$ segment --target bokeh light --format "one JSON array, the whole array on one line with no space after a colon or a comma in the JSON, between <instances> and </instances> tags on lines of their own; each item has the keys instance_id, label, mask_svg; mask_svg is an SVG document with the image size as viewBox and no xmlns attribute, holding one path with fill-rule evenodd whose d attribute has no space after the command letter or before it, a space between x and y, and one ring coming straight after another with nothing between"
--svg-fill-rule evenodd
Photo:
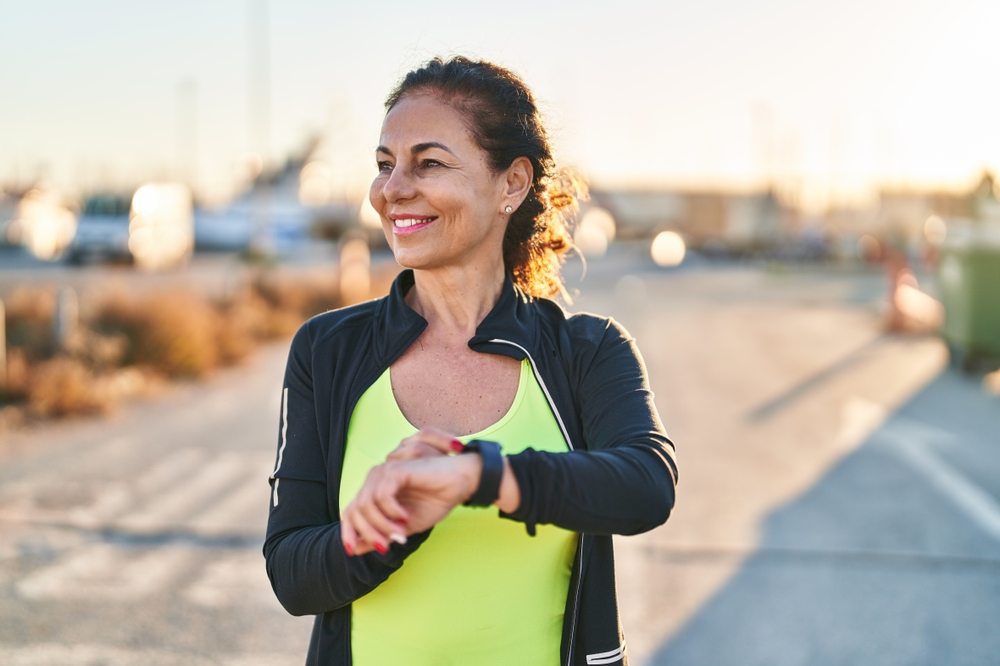
<instances>
[{"instance_id":1,"label":"bokeh light","mask_svg":"<svg viewBox=\"0 0 1000 666\"><path fill-rule=\"evenodd\" d=\"M609 242L614 240L616 236L616 223L614 217L605 209L597 207L591 207L583 215L580 222L580 226L591 226L600 229Z\"/></svg>"},{"instance_id":2,"label":"bokeh light","mask_svg":"<svg viewBox=\"0 0 1000 666\"><path fill-rule=\"evenodd\" d=\"M686 245L684 240L678 233L671 231L665 231L658 234L654 239L651 248L651 255L655 263L662 267L672 267L681 264L685 257L686 253Z\"/></svg>"},{"instance_id":3,"label":"bokeh light","mask_svg":"<svg viewBox=\"0 0 1000 666\"><path fill-rule=\"evenodd\" d=\"M861 236L858 241L856 249L858 257L869 262L876 262L881 260L882 254L881 246L878 240L872 236L867 234Z\"/></svg>"},{"instance_id":4,"label":"bokeh light","mask_svg":"<svg viewBox=\"0 0 1000 666\"><path fill-rule=\"evenodd\" d=\"M943 219L936 215L930 215L926 221L923 229L924 237L929 244L936 247L942 245L946 239L947 233L946 225Z\"/></svg>"},{"instance_id":5,"label":"bokeh light","mask_svg":"<svg viewBox=\"0 0 1000 666\"><path fill-rule=\"evenodd\" d=\"M194 239L191 191L186 186L174 183L142 185L133 196L129 233L128 247L138 267L148 270L158 270L175 266L186 260L193 250Z\"/></svg>"},{"instance_id":6,"label":"bokeh light","mask_svg":"<svg viewBox=\"0 0 1000 666\"><path fill-rule=\"evenodd\" d=\"M27 192L18 205L18 216L14 223L17 238L37 258L45 260L56 260L73 239L76 229L76 216L62 205L59 196L54 190L44 187L38 187Z\"/></svg>"},{"instance_id":7,"label":"bokeh light","mask_svg":"<svg viewBox=\"0 0 1000 666\"><path fill-rule=\"evenodd\" d=\"M600 257L606 254L608 246L608 240L600 228L592 226L585 226L581 225L576 230L574 234L574 243L576 247L584 256L591 257Z\"/></svg>"},{"instance_id":8,"label":"bokeh light","mask_svg":"<svg viewBox=\"0 0 1000 666\"><path fill-rule=\"evenodd\" d=\"M616 235L616 227L614 219L609 212L601 208L593 207L586 211L577 225L573 235L575 247L586 257L600 257L605 255L609 245Z\"/></svg>"}]
</instances>

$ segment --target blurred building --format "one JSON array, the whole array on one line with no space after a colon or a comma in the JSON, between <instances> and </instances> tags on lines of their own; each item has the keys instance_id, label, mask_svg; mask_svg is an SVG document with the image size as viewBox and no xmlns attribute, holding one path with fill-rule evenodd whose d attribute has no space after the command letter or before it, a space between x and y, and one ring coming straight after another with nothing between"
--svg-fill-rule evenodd
<instances>
[{"instance_id":1,"label":"blurred building","mask_svg":"<svg viewBox=\"0 0 1000 666\"><path fill-rule=\"evenodd\" d=\"M773 192L741 193L718 191L594 191L593 196L595 202L611 211L618 225L619 235L624 238L650 238L660 231L671 230L682 234L689 246L695 249L714 250L737 254L769 250L782 244L786 239L795 235L798 221L798 212L783 204Z\"/></svg>"}]
</instances>

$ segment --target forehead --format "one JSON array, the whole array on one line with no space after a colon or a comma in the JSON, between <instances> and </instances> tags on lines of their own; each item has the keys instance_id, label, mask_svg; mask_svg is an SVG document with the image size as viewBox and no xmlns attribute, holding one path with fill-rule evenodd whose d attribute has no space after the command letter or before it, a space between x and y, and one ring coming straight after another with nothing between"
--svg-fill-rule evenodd
<instances>
[{"instance_id":1,"label":"forehead","mask_svg":"<svg viewBox=\"0 0 1000 666\"><path fill-rule=\"evenodd\" d=\"M380 144L395 152L399 149L407 149L416 144L432 142L441 142L454 150L464 148L477 147L467 124L466 118L453 105L433 94L426 93L408 95L400 100L386 115L381 129Z\"/></svg>"}]
</instances>

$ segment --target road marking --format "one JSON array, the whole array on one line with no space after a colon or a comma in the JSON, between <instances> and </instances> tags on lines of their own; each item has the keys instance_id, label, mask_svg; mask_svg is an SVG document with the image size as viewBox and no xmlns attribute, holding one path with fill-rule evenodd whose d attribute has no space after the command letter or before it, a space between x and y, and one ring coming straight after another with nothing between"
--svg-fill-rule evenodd
<instances>
[{"instance_id":1,"label":"road marking","mask_svg":"<svg viewBox=\"0 0 1000 666\"><path fill-rule=\"evenodd\" d=\"M264 559L259 551L255 550L251 552L242 552L225 556L207 564L198 579L183 592L184 598L197 605L212 608L223 608L250 601L260 605L272 607L277 611L281 609L272 591L266 573Z\"/></svg>"},{"instance_id":2,"label":"road marking","mask_svg":"<svg viewBox=\"0 0 1000 666\"><path fill-rule=\"evenodd\" d=\"M66 515L68 523L86 529L95 529L101 526L111 519L126 512L135 503L135 496L126 482L116 481L102 486L97 492L92 503L86 506L73 507L68 510Z\"/></svg>"},{"instance_id":3,"label":"road marking","mask_svg":"<svg viewBox=\"0 0 1000 666\"><path fill-rule=\"evenodd\" d=\"M259 534L263 533L267 517L267 507L269 492L267 480L271 470L271 462L265 458L245 479L241 485L189 522L190 526L199 533L212 535L230 533L248 533Z\"/></svg>"},{"instance_id":4,"label":"road marking","mask_svg":"<svg viewBox=\"0 0 1000 666\"><path fill-rule=\"evenodd\" d=\"M927 440L933 438L950 437L947 433L913 422L898 418L887 427L878 432L876 437L893 451L899 459L905 462L915 471L921 474L939 494L950 502L990 537L1000 543L1000 503L989 493L981 488L935 453Z\"/></svg>"},{"instance_id":5,"label":"road marking","mask_svg":"<svg viewBox=\"0 0 1000 666\"><path fill-rule=\"evenodd\" d=\"M104 543L89 545L65 560L32 573L16 584L16 589L22 597L30 599L112 599L122 601L131 601L146 598L164 589L191 560L193 551L189 548L168 545L132 558L129 550Z\"/></svg>"},{"instance_id":6,"label":"road marking","mask_svg":"<svg viewBox=\"0 0 1000 666\"><path fill-rule=\"evenodd\" d=\"M162 490L184 475L187 474L203 461L207 455L205 449L195 448L185 448L176 451L161 459L151 468L136 480L136 489L143 494L152 495Z\"/></svg>"},{"instance_id":7,"label":"road marking","mask_svg":"<svg viewBox=\"0 0 1000 666\"><path fill-rule=\"evenodd\" d=\"M101 644L68 644L40 643L20 646L0 645L0 664L7 666L94 666L98 664L105 666L134 666L139 663L148 666L239 666L289 666L301 664L304 651L294 654L271 653L231 656L216 655L196 656L187 651L180 653L169 653L160 648L154 649L136 650Z\"/></svg>"},{"instance_id":8,"label":"road marking","mask_svg":"<svg viewBox=\"0 0 1000 666\"><path fill-rule=\"evenodd\" d=\"M174 487L164 494L153 498L147 506L123 517L116 524L118 528L142 532L149 532L180 527L193 514L200 511L217 495L224 490L246 470L246 454L229 451L219 455L195 472L193 476Z\"/></svg>"}]
</instances>

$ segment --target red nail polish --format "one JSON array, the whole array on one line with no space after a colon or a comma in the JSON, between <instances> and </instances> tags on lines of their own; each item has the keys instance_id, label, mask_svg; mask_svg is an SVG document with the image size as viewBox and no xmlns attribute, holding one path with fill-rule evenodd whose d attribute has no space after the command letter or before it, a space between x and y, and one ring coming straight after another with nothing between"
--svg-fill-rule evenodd
<instances>
[{"instance_id":1,"label":"red nail polish","mask_svg":"<svg viewBox=\"0 0 1000 666\"><path fill-rule=\"evenodd\" d=\"M386 546L381 544L382 543L376 543L374 546L377 552L378 552L383 555L387 554L388 550Z\"/></svg>"},{"instance_id":2,"label":"red nail polish","mask_svg":"<svg viewBox=\"0 0 1000 666\"><path fill-rule=\"evenodd\" d=\"M345 543L344 544L344 549L347 555L349 556L353 556L353 549L349 544Z\"/></svg>"},{"instance_id":3,"label":"red nail polish","mask_svg":"<svg viewBox=\"0 0 1000 666\"><path fill-rule=\"evenodd\" d=\"M452 439L451 443L450 443L452 450L456 452L456 453L460 453L464 451L465 447L463 443L456 439Z\"/></svg>"}]
</instances>

